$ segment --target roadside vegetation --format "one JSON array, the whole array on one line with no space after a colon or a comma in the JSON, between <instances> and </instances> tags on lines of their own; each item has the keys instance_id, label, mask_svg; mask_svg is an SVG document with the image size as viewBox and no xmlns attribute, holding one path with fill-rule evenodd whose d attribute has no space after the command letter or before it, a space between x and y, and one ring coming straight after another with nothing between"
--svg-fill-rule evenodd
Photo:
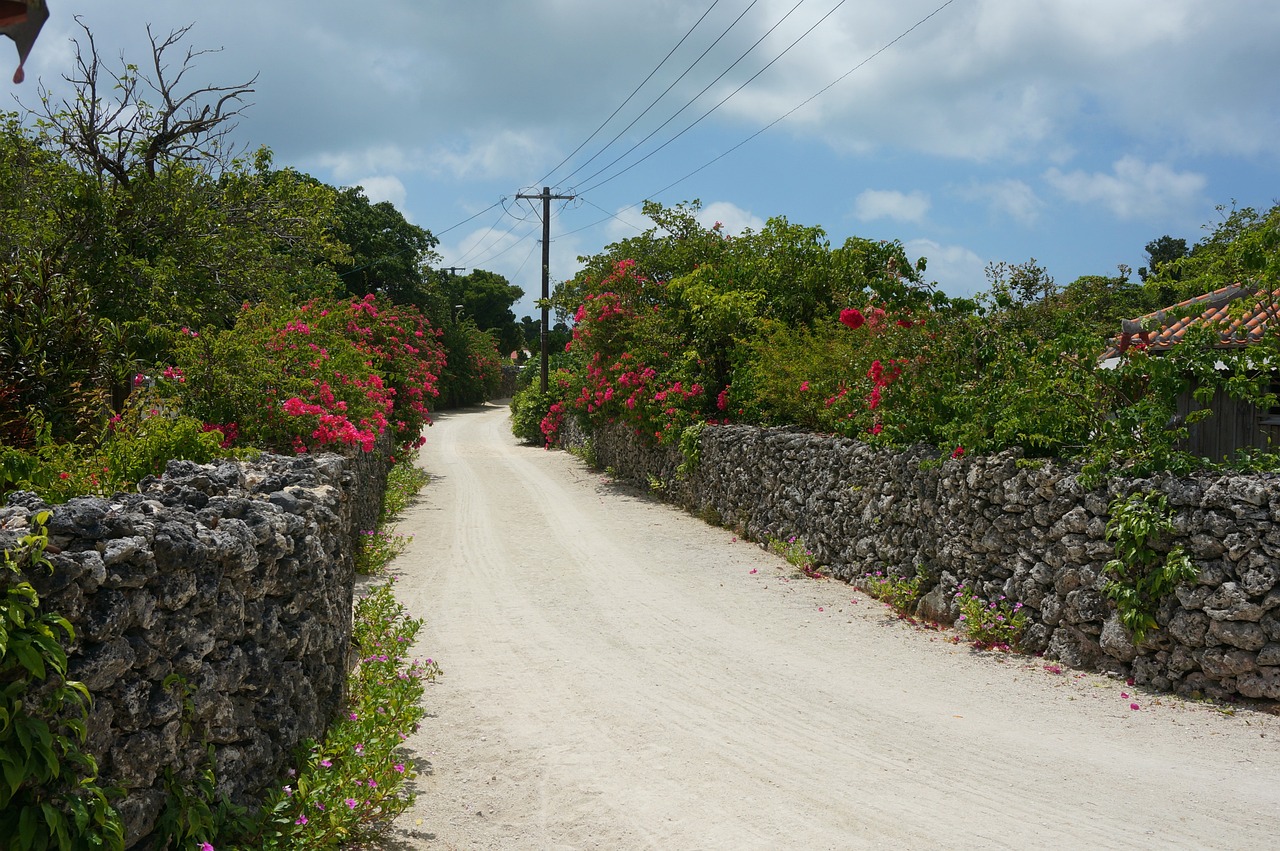
<instances>
[{"instance_id":1,"label":"roadside vegetation","mask_svg":"<svg viewBox=\"0 0 1280 851\"><path fill-rule=\"evenodd\" d=\"M1208 408L1180 417L1176 398L1193 388L1202 406L1218 391L1265 408L1275 405L1267 363L1275 363L1280 337L1274 331L1250 348L1216 349L1217 329L1195 329L1167 353L1153 355L1140 341L1110 365L1099 358L1123 321L1233 283L1254 293L1236 305L1241 311L1260 302L1274 317L1280 276L1280 210L1222 209L1222 219L1194 247L1165 236L1147 245L1150 265L1135 279L1125 267L1113 276L1085 276L1063 287L1034 261L989 265L989 289L971 298L949 298L929 282L925 259L911 262L898 242L853 238L833 247L822 230L774 217L761 230L732 237L700 224L697 203L675 207L645 206L654 227L586 259L583 271L556 289L554 305L572 324L572 340L554 358L550 392L526 389L513 400L515 433L526 440L554 443L567 416L593 427L620 422L648 442L674 446L693 424L793 425L891 447L927 443L954 457L1019 447L1028 458L1054 457L1080 461L1086 478L1197 468L1208 463L1180 449L1190 425L1208 415ZM1253 468L1275 466L1275 457L1260 452L1238 460Z\"/></svg>"},{"instance_id":2,"label":"roadside vegetation","mask_svg":"<svg viewBox=\"0 0 1280 851\"><path fill-rule=\"evenodd\" d=\"M202 52L186 48L186 29L152 40L153 57L109 68L87 30L79 40L69 78L77 95L64 103L45 100L26 113L0 113L0 501L15 490L33 491L48 503L130 490L174 459L250 458L260 452L389 451L395 461L381 524L357 552L361 573L377 575L407 542L389 525L426 480L411 464L433 408L470 404L491 397L499 387L501 356L528 334L509 310L521 292L483 269L459 277L437 270L436 237L405 220L389 203L372 203L358 187L336 188L274 162L270 150L234 150L228 134L253 82L191 90L180 87ZM441 670L408 654L420 625L396 602L388 580L356 602L353 637L361 658L349 683L349 705L322 742L307 743L260 813L249 813L218 799L211 760L190 782L174 780L153 843L154 848L326 848L371 838L410 802L415 766L397 749L422 718L421 691ZM122 825L91 756L82 751L93 696L63 676L74 630L58 613L46 611L22 572L45 569L45 511L0 570L1 765L4 780L0 806L6 849L121 848ZM186 684L173 683L189 707Z\"/></svg>"}]
</instances>

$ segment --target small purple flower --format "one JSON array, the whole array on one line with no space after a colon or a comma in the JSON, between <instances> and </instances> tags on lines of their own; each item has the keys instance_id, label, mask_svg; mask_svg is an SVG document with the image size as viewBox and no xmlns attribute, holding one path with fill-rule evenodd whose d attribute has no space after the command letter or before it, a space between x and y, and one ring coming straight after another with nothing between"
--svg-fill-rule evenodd
<instances>
[{"instance_id":1,"label":"small purple flower","mask_svg":"<svg viewBox=\"0 0 1280 851\"><path fill-rule=\"evenodd\" d=\"M353 798L346 798L345 803L349 809L354 810L357 805L357 801Z\"/></svg>"},{"instance_id":2,"label":"small purple flower","mask_svg":"<svg viewBox=\"0 0 1280 851\"><path fill-rule=\"evenodd\" d=\"M305 825L309 822L305 815L301 815L295 822L296 825Z\"/></svg>"}]
</instances>

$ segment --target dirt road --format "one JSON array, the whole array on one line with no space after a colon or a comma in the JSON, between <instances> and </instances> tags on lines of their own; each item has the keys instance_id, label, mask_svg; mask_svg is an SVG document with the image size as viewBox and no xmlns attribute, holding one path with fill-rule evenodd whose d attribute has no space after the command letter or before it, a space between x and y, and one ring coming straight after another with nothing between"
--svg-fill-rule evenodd
<instances>
[{"instance_id":1,"label":"dirt road","mask_svg":"<svg viewBox=\"0 0 1280 851\"><path fill-rule=\"evenodd\" d=\"M440 661L447 674L425 694L430 717L410 744L425 766L416 806L398 821L390 849L1263 848L1280 845L1280 718L1254 711L1235 713L1143 691L1106 677L1048 670L1041 659L978 653L888 616L886 608L839 583L792 578L790 565L723 530L612 484L570 455L516 445L505 407L488 406L439 418L420 459L434 479L399 526L416 539L396 564L399 597L426 624L419 651Z\"/></svg>"}]
</instances>

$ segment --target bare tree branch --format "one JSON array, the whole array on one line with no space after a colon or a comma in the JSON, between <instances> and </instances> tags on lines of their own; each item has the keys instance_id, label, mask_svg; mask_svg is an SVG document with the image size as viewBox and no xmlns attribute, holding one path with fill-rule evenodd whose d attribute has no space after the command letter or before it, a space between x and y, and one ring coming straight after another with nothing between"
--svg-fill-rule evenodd
<instances>
[{"instance_id":1,"label":"bare tree branch","mask_svg":"<svg viewBox=\"0 0 1280 851\"><path fill-rule=\"evenodd\" d=\"M223 144L236 125L235 120L248 105L244 98L253 92L258 75L243 83L225 86L211 85L182 91L183 80L203 55L220 51L187 48L175 70L168 59L189 33L193 25L182 26L160 39L147 27L151 50L149 77L121 56L119 72L104 67L93 34L80 17L75 18L85 33L85 43L76 40L75 72L63 78L76 89L74 102L64 100L55 107L46 89L40 88L41 108L38 115L76 164L102 181L113 181L124 186L143 175L152 179L167 162L203 163L224 166L232 152Z\"/></svg>"}]
</instances>

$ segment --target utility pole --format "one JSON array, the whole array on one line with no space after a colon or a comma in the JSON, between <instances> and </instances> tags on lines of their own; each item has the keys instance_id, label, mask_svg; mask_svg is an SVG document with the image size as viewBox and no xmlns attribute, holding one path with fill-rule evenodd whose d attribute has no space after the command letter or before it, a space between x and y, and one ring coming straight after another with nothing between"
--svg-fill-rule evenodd
<instances>
[{"instance_id":1,"label":"utility pole","mask_svg":"<svg viewBox=\"0 0 1280 851\"><path fill-rule=\"evenodd\" d=\"M548 385L549 284L550 202L554 200L573 200L575 195L552 195L549 187L544 186L541 193L536 195L518 194L516 199L541 199L543 203L542 273L541 308L541 372L540 389L543 394L547 393Z\"/></svg>"},{"instance_id":2,"label":"utility pole","mask_svg":"<svg viewBox=\"0 0 1280 851\"><path fill-rule=\"evenodd\" d=\"M465 267L456 267L453 266L449 267L443 267L442 270L450 273L451 277L456 277L458 272L465 271Z\"/></svg>"}]
</instances>

